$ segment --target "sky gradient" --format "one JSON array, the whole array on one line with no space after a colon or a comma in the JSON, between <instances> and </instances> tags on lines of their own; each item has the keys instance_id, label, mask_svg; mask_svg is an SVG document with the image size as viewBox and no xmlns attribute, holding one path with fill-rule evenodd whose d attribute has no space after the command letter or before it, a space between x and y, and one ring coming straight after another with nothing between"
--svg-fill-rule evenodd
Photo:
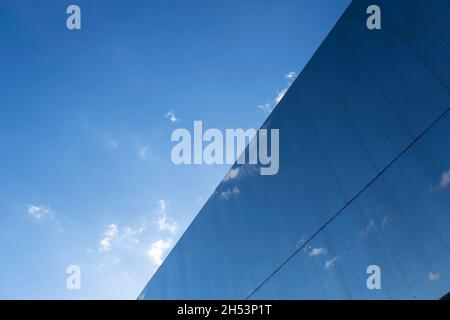
<instances>
[{"instance_id":1,"label":"sky gradient","mask_svg":"<svg viewBox=\"0 0 450 320\"><path fill-rule=\"evenodd\" d=\"M10 1L0 3L0 148L0 298L55 298L59 299L110 298L135 299L162 261L231 166L174 166L170 159L170 133L177 127L192 129L194 120L202 120L206 128L258 128L295 77L303 68L348 4L349 0L257 1L77 1L82 13L82 29L70 31L65 26L67 1ZM82 288L78 292L66 289L66 267L73 264L81 266Z\"/></svg>"}]
</instances>

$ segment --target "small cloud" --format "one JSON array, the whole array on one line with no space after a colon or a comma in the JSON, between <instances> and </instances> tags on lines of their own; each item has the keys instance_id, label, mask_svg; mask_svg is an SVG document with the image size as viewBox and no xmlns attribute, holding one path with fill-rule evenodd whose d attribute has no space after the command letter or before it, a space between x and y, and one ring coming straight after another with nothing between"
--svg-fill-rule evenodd
<instances>
[{"instance_id":1,"label":"small cloud","mask_svg":"<svg viewBox=\"0 0 450 320\"><path fill-rule=\"evenodd\" d=\"M289 73L285 75L285 78L291 81L295 79L297 75L296 72L292 71L289 72Z\"/></svg>"},{"instance_id":2,"label":"small cloud","mask_svg":"<svg viewBox=\"0 0 450 320\"><path fill-rule=\"evenodd\" d=\"M279 93L278 91L277 97L276 95L274 102L275 100L275 105L277 105L282 99L286 93L288 89L286 88L282 89Z\"/></svg>"},{"instance_id":3,"label":"small cloud","mask_svg":"<svg viewBox=\"0 0 450 320\"><path fill-rule=\"evenodd\" d=\"M285 75L285 77L288 81L287 87L278 92L274 99L274 100L273 104L269 103L263 104L258 105L257 107L267 114L270 114L273 110L276 105L282 100L286 93L287 93L288 89L297 76L296 72L292 71L291 71Z\"/></svg>"},{"instance_id":4,"label":"small cloud","mask_svg":"<svg viewBox=\"0 0 450 320\"><path fill-rule=\"evenodd\" d=\"M107 228L104 233L104 237L100 240L100 252L107 251L111 250L112 241L117 237L118 233L118 229L117 225L113 223L113 224L108 225Z\"/></svg>"},{"instance_id":5,"label":"small cloud","mask_svg":"<svg viewBox=\"0 0 450 320\"><path fill-rule=\"evenodd\" d=\"M146 230L145 222L143 225L136 229L129 227L124 227L122 230L119 238L122 243L140 244L139 236Z\"/></svg>"},{"instance_id":6,"label":"small cloud","mask_svg":"<svg viewBox=\"0 0 450 320\"><path fill-rule=\"evenodd\" d=\"M204 199L203 196L199 196L198 199L197 197L195 201L198 203L201 203L203 200Z\"/></svg>"},{"instance_id":7,"label":"small cloud","mask_svg":"<svg viewBox=\"0 0 450 320\"><path fill-rule=\"evenodd\" d=\"M53 216L53 212L49 207L37 205L29 205L27 211L28 215L34 219L37 220L41 221L52 217Z\"/></svg>"},{"instance_id":8,"label":"small cloud","mask_svg":"<svg viewBox=\"0 0 450 320\"><path fill-rule=\"evenodd\" d=\"M438 185L435 189L436 191L444 189L448 187L450 183L450 168L449 170L442 173L441 176L440 181Z\"/></svg>"},{"instance_id":9,"label":"small cloud","mask_svg":"<svg viewBox=\"0 0 450 320\"><path fill-rule=\"evenodd\" d=\"M326 250L324 248L320 247L316 248L314 248L307 254L311 257L319 255L321 255L325 254Z\"/></svg>"},{"instance_id":10,"label":"small cloud","mask_svg":"<svg viewBox=\"0 0 450 320\"><path fill-rule=\"evenodd\" d=\"M127 226L120 229L117 225L113 223L107 226L106 230L104 232L102 237L99 242L99 251L102 252L111 251L113 244L123 248L130 248L130 245L134 246L140 244L139 236L146 230L146 224L145 222L137 228L132 228Z\"/></svg>"},{"instance_id":11,"label":"small cloud","mask_svg":"<svg viewBox=\"0 0 450 320\"><path fill-rule=\"evenodd\" d=\"M159 217L158 222L159 230L162 231L166 230L173 234L177 231L178 227L177 222L172 219L168 218L166 214L164 214Z\"/></svg>"},{"instance_id":12,"label":"small cloud","mask_svg":"<svg viewBox=\"0 0 450 320\"><path fill-rule=\"evenodd\" d=\"M225 200L228 200L232 195L236 195L240 193L240 190L236 187L233 188L233 189L225 191L220 194L220 197Z\"/></svg>"},{"instance_id":13,"label":"small cloud","mask_svg":"<svg viewBox=\"0 0 450 320\"><path fill-rule=\"evenodd\" d=\"M117 148L118 146L118 144L116 140L112 138L107 139L107 142L106 142L109 147L113 148Z\"/></svg>"},{"instance_id":14,"label":"small cloud","mask_svg":"<svg viewBox=\"0 0 450 320\"><path fill-rule=\"evenodd\" d=\"M369 224L368 224L364 230L361 231L360 230L358 234L363 237L367 236L375 227L376 226L373 220L371 220Z\"/></svg>"},{"instance_id":15,"label":"small cloud","mask_svg":"<svg viewBox=\"0 0 450 320\"><path fill-rule=\"evenodd\" d=\"M265 113L270 114L272 112L273 108L271 104L270 103L266 103L266 104L256 106L260 109Z\"/></svg>"},{"instance_id":16,"label":"small cloud","mask_svg":"<svg viewBox=\"0 0 450 320\"><path fill-rule=\"evenodd\" d=\"M138 155L140 159L145 160L149 158L149 150L148 146L142 146L140 147L139 147L138 151Z\"/></svg>"},{"instance_id":17,"label":"small cloud","mask_svg":"<svg viewBox=\"0 0 450 320\"><path fill-rule=\"evenodd\" d=\"M160 211L164 211L166 210L168 205L168 201L161 199L163 200L159 200L158 203L158 204Z\"/></svg>"},{"instance_id":18,"label":"small cloud","mask_svg":"<svg viewBox=\"0 0 450 320\"><path fill-rule=\"evenodd\" d=\"M430 281L434 282L440 280L441 276L439 272L433 273L435 272L429 272L428 275L429 282Z\"/></svg>"},{"instance_id":19,"label":"small cloud","mask_svg":"<svg viewBox=\"0 0 450 320\"><path fill-rule=\"evenodd\" d=\"M220 194L221 199L227 200L228 199L229 199L232 194L233 193L229 190L225 191Z\"/></svg>"},{"instance_id":20,"label":"small cloud","mask_svg":"<svg viewBox=\"0 0 450 320\"><path fill-rule=\"evenodd\" d=\"M325 262L325 268L328 269L332 267L338 259L338 258L339 257L335 256Z\"/></svg>"},{"instance_id":21,"label":"small cloud","mask_svg":"<svg viewBox=\"0 0 450 320\"><path fill-rule=\"evenodd\" d=\"M230 171L225 176L223 181L227 181L240 177L249 175L253 175L257 173L259 173L259 169L257 166L249 165L243 165L230 169Z\"/></svg>"},{"instance_id":22,"label":"small cloud","mask_svg":"<svg viewBox=\"0 0 450 320\"><path fill-rule=\"evenodd\" d=\"M166 240L164 241L163 239L159 239L151 244L150 248L148 249L147 254L155 265L158 266L162 264L165 253L173 246L172 241L171 239Z\"/></svg>"},{"instance_id":23,"label":"small cloud","mask_svg":"<svg viewBox=\"0 0 450 320\"><path fill-rule=\"evenodd\" d=\"M168 201L163 199L158 201L159 211L158 225L160 231L164 231L166 230L173 234L177 231L178 227L177 222L174 220L168 217L166 213L168 206Z\"/></svg>"},{"instance_id":24,"label":"small cloud","mask_svg":"<svg viewBox=\"0 0 450 320\"><path fill-rule=\"evenodd\" d=\"M172 111L170 111L166 113L165 116L167 118L173 123L177 122L180 119L176 118L176 117L175 113Z\"/></svg>"},{"instance_id":25,"label":"small cloud","mask_svg":"<svg viewBox=\"0 0 450 320\"><path fill-rule=\"evenodd\" d=\"M48 206L38 205L34 205L32 204L27 206L27 213L30 218L39 223L44 223L52 225L58 233L64 234L65 233L62 222L58 218L55 212Z\"/></svg>"},{"instance_id":26,"label":"small cloud","mask_svg":"<svg viewBox=\"0 0 450 320\"><path fill-rule=\"evenodd\" d=\"M240 169L239 167L235 167L237 168L232 168L227 174L224 179L224 181L228 181L228 180L236 178L238 176Z\"/></svg>"}]
</instances>

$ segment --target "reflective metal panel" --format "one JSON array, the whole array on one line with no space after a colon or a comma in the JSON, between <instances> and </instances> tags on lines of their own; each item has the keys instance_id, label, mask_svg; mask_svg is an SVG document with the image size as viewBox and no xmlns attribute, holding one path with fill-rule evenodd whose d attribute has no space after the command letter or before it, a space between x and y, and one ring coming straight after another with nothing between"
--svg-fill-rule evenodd
<instances>
[{"instance_id":1,"label":"reflective metal panel","mask_svg":"<svg viewBox=\"0 0 450 320\"><path fill-rule=\"evenodd\" d=\"M260 176L258 167L253 165L235 165L236 176L222 181L140 296L145 299L212 299L245 298L253 292L251 298L438 298L450 289L449 258L450 204L450 172L446 173L450 168L450 122L448 113L434 125L433 122L450 108L450 36L450 4L446 0L422 1L378 1L383 17L381 30L368 30L366 26L366 8L371 2L363 0L353 2L262 127L280 129L280 170L276 176ZM366 286L366 268L372 264L379 265L382 275L382 290L369 290ZM285 260L302 247L292 259Z\"/></svg>"}]
</instances>

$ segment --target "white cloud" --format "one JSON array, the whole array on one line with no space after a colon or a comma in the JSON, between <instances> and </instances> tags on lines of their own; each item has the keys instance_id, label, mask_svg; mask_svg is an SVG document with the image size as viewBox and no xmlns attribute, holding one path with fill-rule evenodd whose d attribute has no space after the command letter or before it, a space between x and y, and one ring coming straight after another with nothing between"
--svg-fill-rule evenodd
<instances>
[{"instance_id":1,"label":"white cloud","mask_svg":"<svg viewBox=\"0 0 450 320\"><path fill-rule=\"evenodd\" d=\"M334 264L338 259L338 258L339 257L335 256L325 262L325 268L327 269L333 266Z\"/></svg>"},{"instance_id":2,"label":"white cloud","mask_svg":"<svg viewBox=\"0 0 450 320\"><path fill-rule=\"evenodd\" d=\"M162 262L167 254L173 246L176 239L170 236L166 237L157 235L159 232L156 226L150 226L143 220L141 224L127 226L119 224L117 222L106 225L99 238L100 244L100 249L94 247L95 250L88 250L89 254L87 259L83 264L83 269L89 268L89 273L92 275L94 283L90 285L92 290L85 291L83 298L97 298L132 299L136 297L142 289L142 283L146 283ZM157 234L152 234L148 229L151 227ZM102 250L106 252L98 252Z\"/></svg>"},{"instance_id":3,"label":"white cloud","mask_svg":"<svg viewBox=\"0 0 450 320\"><path fill-rule=\"evenodd\" d=\"M150 258L154 264L158 266L162 264L165 253L173 246L172 241L171 239L166 240L164 241L163 239L159 239L151 244L150 248L148 249L147 254Z\"/></svg>"},{"instance_id":4,"label":"white cloud","mask_svg":"<svg viewBox=\"0 0 450 320\"><path fill-rule=\"evenodd\" d=\"M107 226L107 228L104 233L104 237L100 240L100 251L107 251L111 250L112 241L117 237L118 233L118 228L116 224L111 224Z\"/></svg>"},{"instance_id":5,"label":"white cloud","mask_svg":"<svg viewBox=\"0 0 450 320\"><path fill-rule=\"evenodd\" d=\"M176 117L175 113L172 111L170 111L166 113L165 116L167 118L172 122L174 123L178 121L180 119L176 118Z\"/></svg>"},{"instance_id":6,"label":"white cloud","mask_svg":"<svg viewBox=\"0 0 450 320\"><path fill-rule=\"evenodd\" d=\"M270 114L272 112L273 108L271 104L270 103L266 103L266 104L256 106L260 109L265 113Z\"/></svg>"},{"instance_id":7,"label":"white cloud","mask_svg":"<svg viewBox=\"0 0 450 320\"><path fill-rule=\"evenodd\" d=\"M233 194L236 195L240 193L240 190L236 187L233 188L233 189L225 191L220 194L220 197L225 200L228 200Z\"/></svg>"},{"instance_id":8,"label":"white cloud","mask_svg":"<svg viewBox=\"0 0 450 320\"><path fill-rule=\"evenodd\" d=\"M258 173L259 173L259 169L255 166L251 165L243 165L238 167L237 167L230 169L230 170L224 178L224 181L228 181L236 178L248 175L252 175Z\"/></svg>"},{"instance_id":9,"label":"white cloud","mask_svg":"<svg viewBox=\"0 0 450 320\"><path fill-rule=\"evenodd\" d=\"M124 243L127 243L140 244L139 236L146 230L146 227L144 223L143 225L136 229L134 229L130 227L124 227L121 231L119 239Z\"/></svg>"},{"instance_id":10,"label":"white cloud","mask_svg":"<svg viewBox=\"0 0 450 320\"><path fill-rule=\"evenodd\" d=\"M198 203L201 203L203 200L204 199L203 196L199 196L195 201Z\"/></svg>"},{"instance_id":11,"label":"white cloud","mask_svg":"<svg viewBox=\"0 0 450 320\"><path fill-rule=\"evenodd\" d=\"M166 210L168 205L168 201L162 199L158 201L158 204L161 211L165 211Z\"/></svg>"},{"instance_id":12,"label":"white cloud","mask_svg":"<svg viewBox=\"0 0 450 320\"><path fill-rule=\"evenodd\" d=\"M27 211L28 215L34 219L39 220L44 220L52 217L53 216L53 212L49 207L37 205L29 205Z\"/></svg>"},{"instance_id":13,"label":"white cloud","mask_svg":"<svg viewBox=\"0 0 450 320\"><path fill-rule=\"evenodd\" d=\"M291 80L295 79L297 74L295 73L297 72L291 71L289 73L285 75L285 78L291 81Z\"/></svg>"},{"instance_id":14,"label":"white cloud","mask_svg":"<svg viewBox=\"0 0 450 320\"><path fill-rule=\"evenodd\" d=\"M232 194L233 193L229 190L222 192L220 195L221 198L225 200L229 199Z\"/></svg>"},{"instance_id":15,"label":"white cloud","mask_svg":"<svg viewBox=\"0 0 450 320\"><path fill-rule=\"evenodd\" d=\"M376 226L373 220L371 220L369 224L366 226L364 230L360 231L359 230L359 235L363 237L367 236Z\"/></svg>"},{"instance_id":16,"label":"white cloud","mask_svg":"<svg viewBox=\"0 0 450 320\"><path fill-rule=\"evenodd\" d=\"M140 244L139 236L147 229L145 221L137 228L132 228L128 226L119 229L118 225L113 223L107 226L106 230L104 232L102 237L99 242L99 252L111 251L113 244L114 244L120 247L130 248L130 244L131 246L138 245Z\"/></svg>"},{"instance_id":17,"label":"white cloud","mask_svg":"<svg viewBox=\"0 0 450 320\"><path fill-rule=\"evenodd\" d=\"M326 251L325 248L319 247L317 248L312 248L312 250L307 254L311 257L319 255L321 255L325 254Z\"/></svg>"},{"instance_id":18,"label":"white cloud","mask_svg":"<svg viewBox=\"0 0 450 320\"><path fill-rule=\"evenodd\" d=\"M447 188L450 184L450 168L449 170L444 172L441 174L441 178L439 183L437 187L436 186L436 190L441 190Z\"/></svg>"},{"instance_id":19,"label":"white cloud","mask_svg":"<svg viewBox=\"0 0 450 320\"><path fill-rule=\"evenodd\" d=\"M65 234L65 230L64 230L62 222L58 219L57 215L49 206L37 205L31 204L27 206L27 213L30 218L39 223L44 223L50 225L54 227L56 231L62 234Z\"/></svg>"},{"instance_id":20,"label":"white cloud","mask_svg":"<svg viewBox=\"0 0 450 320\"><path fill-rule=\"evenodd\" d=\"M287 87L282 89L283 90L279 91L274 99L273 106L271 103L261 104L257 106L260 109L264 112L268 114L270 114L273 110L275 106L279 103L287 92L290 86L297 76L296 72L292 71L289 71L285 76L285 77L288 81Z\"/></svg>"},{"instance_id":21,"label":"white cloud","mask_svg":"<svg viewBox=\"0 0 450 320\"><path fill-rule=\"evenodd\" d=\"M166 230L173 234L177 231L178 227L177 222L172 219L168 218L166 214L163 214L159 217L158 222L159 230L162 231Z\"/></svg>"},{"instance_id":22,"label":"white cloud","mask_svg":"<svg viewBox=\"0 0 450 320\"><path fill-rule=\"evenodd\" d=\"M433 282L436 281L440 280L441 277L439 272L433 273L435 272L429 272L428 275L428 279Z\"/></svg>"},{"instance_id":23,"label":"white cloud","mask_svg":"<svg viewBox=\"0 0 450 320\"><path fill-rule=\"evenodd\" d=\"M228 181L228 180L236 178L238 176L240 169L239 167L235 167L237 168L232 168L227 174L224 179L224 181Z\"/></svg>"},{"instance_id":24,"label":"white cloud","mask_svg":"<svg viewBox=\"0 0 450 320\"><path fill-rule=\"evenodd\" d=\"M177 231L178 227L177 222L171 218L167 217L166 211L168 207L169 202L166 200L162 199L158 201L159 211L158 225L160 231L168 231L173 234Z\"/></svg>"},{"instance_id":25,"label":"white cloud","mask_svg":"<svg viewBox=\"0 0 450 320\"><path fill-rule=\"evenodd\" d=\"M288 90L289 89L285 88L283 89L279 92L278 93L276 97L275 98L275 105L279 103L282 99Z\"/></svg>"}]
</instances>

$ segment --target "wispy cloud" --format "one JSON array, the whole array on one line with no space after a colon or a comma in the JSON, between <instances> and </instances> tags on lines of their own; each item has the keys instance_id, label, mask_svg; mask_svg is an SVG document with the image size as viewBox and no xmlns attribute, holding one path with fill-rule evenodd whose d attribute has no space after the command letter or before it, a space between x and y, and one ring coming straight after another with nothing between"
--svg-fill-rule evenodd
<instances>
[{"instance_id":1,"label":"wispy cloud","mask_svg":"<svg viewBox=\"0 0 450 320\"><path fill-rule=\"evenodd\" d=\"M297 75L296 72L292 71L289 72L289 73L285 75L285 78L289 80L290 81L294 80L295 79Z\"/></svg>"},{"instance_id":2,"label":"wispy cloud","mask_svg":"<svg viewBox=\"0 0 450 320\"><path fill-rule=\"evenodd\" d=\"M164 239L159 239L151 244L150 248L148 249L147 254L150 258L153 263L157 266L161 265L163 261L163 259L167 251L172 248L173 244L171 239L163 240Z\"/></svg>"},{"instance_id":3,"label":"wispy cloud","mask_svg":"<svg viewBox=\"0 0 450 320\"><path fill-rule=\"evenodd\" d=\"M372 220L371 220L368 225L364 228L364 230L359 231L358 234L363 237L368 236L368 235L376 226L374 221Z\"/></svg>"},{"instance_id":4,"label":"wispy cloud","mask_svg":"<svg viewBox=\"0 0 450 320\"><path fill-rule=\"evenodd\" d=\"M158 222L159 230L162 231L166 230L173 234L177 232L178 227L177 222L170 218L168 218L166 214L163 214L158 218Z\"/></svg>"},{"instance_id":5,"label":"wispy cloud","mask_svg":"<svg viewBox=\"0 0 450 320\"><path fill-rule=\"evenodd\" d=\"M288 88L285 88L278 92L278 94L276 96L274 102L275 100L275 105L277 105L282 99L288 90Z\"/></svg>"},{"instance_id":6,"label":"wispy cloud","mask_svg":"<svg viewBox=\"0 0 450 320\"><path fill-rule=\"evenodd\" d=\"M439 183L435 188L435 190L441 190L447 188L450 184L450 169L441 174L440 182Z\"/></svg>"},{"instance_id":7,"label":"wispy cloud","mask_svg":"<svg viewBox=\"0 0 450 320\"><path fill-rule=\"evenodd\" d=\"M98 250L92 249L88 250L88 260L83 268L90 268L90 272L95 273L95 279L98 283L98 287L102 288L102 296L107 297L120 298L137 296L142 288L142 283L146 282L161 264L167 254L173 246L176 240L171 236L168 237L162 236L157 225L148 225L144 219L140 224L128 226L121 225L116 222L108 224L103 231L97 245L99 246ZM168 210L168 201L158 201L159 214ZM112 294L110 290L116 290ZM151 233L148 227L151 227Z\"/></svg>"},{"instance_id":8,"label":"wispy cloud","mask_svg":"<svg viewBox=\"0 0 450 320\"><path fill-rule=\"evenodd\" d=\"M325 254L326 252L325 248L319 247L317 248L312 248L308 254L308 256L310 256L311 257Z\"/></svg>"},{"instance_id":9,"label":"wispy cloud","mask_svg":"<svg viewBox=\"0 0 450 320\"><path fill-rule=\"evenodd\" d=\"M439 272L429 272L428 275L428 279L433 282L440 280L441 276Z\"/></svg>"},{"instance_id":10,"label":"wispy cloud","mask_svg":"<svg viewBox=\"0 0 450 320\"><path fill-rule=\"evenodd\" d=\"M240 192L239 188L235 187L233 189L225 191L220 194L221 199L226 200L228 200L232 195L236 195L240 193Z\"/></svg>"},{"instance_id":11,"label":"wispy cloud","mask_svg":"<svg viewBox=\"0 0 450 320\"><path fill-rule=\"evenodd\" d=\"M99 247L100 252L107 251L111 250L112 243L115 238L117 237L118 233L118 229L117 225L113 223L113 224L108 225L105 231L104 232L103 237L100 241L100 249Z\"/></svg>"},{"instance_id":12,"label":"wispy cloud","mask_svg":"<svg viewBox=\"0 0 450 320\"><path fill-rule=\"evenodd\" d=\"M167 209L168 205L168 201L163 199L158 201L159 210L161 211L165 211Z\"/></svg>"},{"instance_id":13,"label":"wispy cloud","mask_svg":"<svg viewBox=\"0 0 450 320\"><path fill-rule=\"evenodd\" d=\"M101 252L110 251L114 245L122 248L127 247L138 245L141 243L139 238L143 232L147 229L145 221L138 227L134 228L127 226L120 229L117 224L113 223L109 224L106 229L103 233L102 237L99 242L99 251Z\"/></svg>"},{"instance_id":14,"label":"wispy cloud","mask_svg":"<svg viewBox=\"0 0 450 320\"><path fill-rule=\"evenodd\" d=\"M158 226L160 231L168 231L173 234L178 230L178 226L177 222L173 219L168 217L166 211L168 207L168 201L163 199L158 201L159 211Z\"/></svg>"},{"instance_id":15,"label":"wispy cloud","mask_svg":"<svg viewBox=\"0 0 450 320\"><path fill-rule=\"evenodd\" d=\"M149 158L149 147L147 146L140 146L138 149L138 155L140 159L145 160Z\"/></svg>"},{"instance_id":16,"label":"wispy cloud","mask_svg":"<svg viewBox=\"0 0 450 320\"><path fill-rule=\"evenodd\" d=\"M223 181L228 181L249 175L253 175L259 173L259 168L256 166L246 164L248 165L243 165L230 169L230 171L225 176Z\"/></svg>"},{"instance_id":17,"label":"wispy cloud","mask_svg":"<svg viewBox=\"0 0 450 320\"><path fill-rule=\"evenodd\" d=\"M257 107L265 113L270 114L278 103L279 103L287 92L290 86L297 76L296 72L292 71L290 71L285 75L285 79L289 80L288 81L287 86L278 92L275 97L273 103L267 103L258 105Z\"/></svg>"},{"instance_id":18,"label":"wispy cloud","mask_svg":"<svg viewBox=\"0 0 450 320\"><path fill-rule=\"evenodd\" d=\"M235 167L237 168L232 168L227 174L224 179L224 181L228 181L228 180L236 178L238 176L240 169L240 167Z\"/></svg>"},{"instance_id":19,"label":"wispy cloud","mask_svg":"<svg viewBox=\"0 0 450 320\"><path fill-rule=\"evenodd\" d=\"M33 204L27 205L27 215L32 219L38 223L46 224L51 226L58 232L65 235L65 231L62 223L58 217L56 212L50 208L50 206L39 205Z\"/></svg>"},{"instance_id":20,"label":"wispy cloud","mask_svg":"<svg viewBox=\"0 0 450 320\"><path fill-rule=\"evenodd\" d=\"M325 262L325 268L328 269L332 267L338 260L338 258L339 257L335 256Z\"/></svg>"},{"instance_id":21,"label":"wispy cloud","mask_svg":"<svg viewBox=\"0 0 450 320\"><path fill-rule=\"evenodd\" d=\"M165 116L167 118L173 123L174 123L178 121L180 120L178 119L173 111L170 111L166 113Z\"/></svg>"},{"instance_id":22,"label":"wispy cloud","mask_svg":"<svg viewBox=\"0 0 450 320\"><path fill-rule=\"evenodd\" d=\"M267 104L258 105L257 107L263 111L265 113L270 114L272 112L273 108L273 106L269 103L265 103Z\"/></svg>"},{"instance_id":23,"label":"wispy cloud","mask_svg":"<svg viewBox=\"0 0 450 320\"><path fill-rule=\"evenodd\" d=\"M40 205L28 205L28 207L27 212L30 217L36 220L42 221L53 217L53 212L49 207Z\"/></svg>"},{"instance_id":24,"label":"wispy cloud","mask_svg":"<svg viewBox=\"0 0 450 320\"><path fill-rule=\"evenodd\" d=\"M140 244L140 240L139 237L146 229L145 221L141 226L137 228L125 227L121 230L121 233L119 239L124 243Z\"/></svg>"}]
</instances>

